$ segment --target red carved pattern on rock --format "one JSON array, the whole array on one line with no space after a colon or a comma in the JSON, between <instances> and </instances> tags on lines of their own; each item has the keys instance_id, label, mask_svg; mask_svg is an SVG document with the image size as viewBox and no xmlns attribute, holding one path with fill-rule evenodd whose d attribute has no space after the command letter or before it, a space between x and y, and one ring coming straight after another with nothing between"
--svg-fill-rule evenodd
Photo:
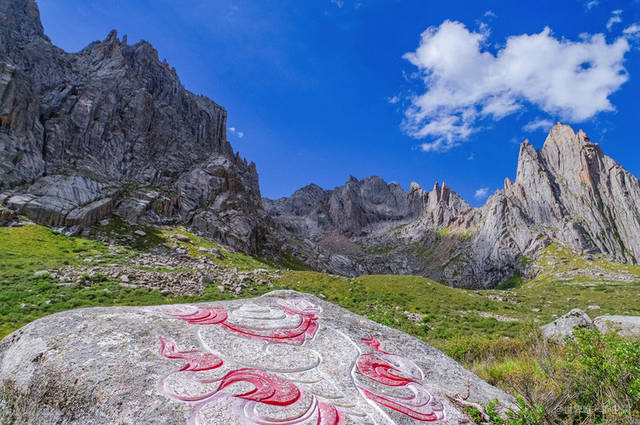
<instances>
[{"instance_id":1,"label":"red carved pattern on rock","mask_svg":"<svg viewBox=\"0 0 640 425\"><path fill-rule=\"evenodd\" d=\"M434 422L445 418L444 409L441 403L433 398L429 392L415 379L406 376L414 375L418 368L412 361L403 357L388 353L380 349L381 342L375 337L361 339L365 344L377 352L361 354L357 360L356 365L359 372L369 379L389 387L408 387L414 394L410 397L399 397L380 393L360 385L358 387L364 396L376 403L420 421ZM397 367L384 358L399 360L403 362L395 361L402 366ZM406 365L404 369L401 364Z\"/></svg>"},{"instance_id":2,"label":"red carved pattern on rock","mask_svg":"<svg viewBox=\"0 0 640 425\"><path fill-rule=\"evenodd\" d=\"M257 339L265 342L282 343L294 345L298 345L303 344L306 338L312 338L315 334L318 328L318 319L317 310L307 310L297 309L289 304L281 306L286 314L299 316L300 320L299 324L293 328L276 329L261 333L236 324L228 322L228 313L222 308L209 308L197 307L195 312L187 314L182 314L169 308L163 311L177 319L185 321L190 324L199 325L220 325L229 330L235 333L251 339Z\"/></svg>"},{"instance_id":3,"label":"red carved pattern on rock","mask_svg":"<svg viewBox=\"0 0 640 425\"><path fill-rule=\"evenodd\" d=\"M298 345L303 343L306 337L313 337L317 329L317 324L318 316L312 313L311 314L284 308L284 311L288 314L300 316L300 322L295 328L275 329L266 334L261 334L249 329L227 322L222 324L226 329L249 338L262 340L266 342L283 343Z\"/></svg>"},{"instance_id":4,"label":"red carved pattern on rock","mask_svg":"<svg viewBox=\"0 0 640 425\"><path fill-rule=\"evenodd\" d=\"M190 324L201 325L209 325L225 323L228 318L228 313L222 308L204 308L198 307L196 312L194 313L184 315L182 314L170 314L173 316Z\"/></svg>"},{"instance_id":5,"label":"red carved pattern on rock","mask_svg":"<svg viewBox=\"0 0 640 425\"><path fill-rule=\"evenodd\" d=\"M248 392L232 395L235 397L271 405L282 406L288 406L293 404L299 400L301 396L301 392L296 385L285 379L269 373L260 369L244 368L231 371L222 378L220 385L215 392L218 392L235 383L242 382L246 382L251 384L255 387Z\"/></svg>"},{"instance_id":6,"label":"red carved pattern on rock","mask_svg":"<svg viewBox=\"0 0 640 425\"><path fill-rule=\"evenodd\" d=\"M377 394L364 388L360 388L360 389L366 397L379 404L401 413L414 419L425 422L434 422L443 419L433 412L422 412L414 409L402 403Z\"/></svg>"},{"instance_id":7,"label":"red carved pattern on rock","mask_svg":"<svg viewBox=\"0 0 640 425\"><path fill-rule=\"evenodd\" d=\"M160 354L166 358L173 359L181 359L187 361L186 365L179 371L193 371L193 372L210 370L220 367L224 361L214 354L212 353L206 353L199 351L179 351L175 343L167 339L160 337L161 345Z\"/></svg>"},{"instance_id":8,"label":"red carved pattern on rock","mask_svg":"<svg viewBox=\"0 0 640 425\"><path fill-rule=\"evenodd\" d=\"M359 355L356 365L358 370L366 377L387 386L404 386L411 382L415 382L413 379L407 378L393 372L401 372L394 366L383 359L378 355L373 353Z\"/></svg>"},{"instance_id":9,"label":"red carved pattern on rock","mask_svg":"<svg viewBox=\"0 0 640 425\"><path fill-rule=\"evenodd\" d=\"M179 396L172 393L167 393L170 397L189 402L201 402L200 406L216 399L216 396L224 394L246 401L276 406L290 406L299 401L304 393L296 385L286 379L261 369L249 368L241 368L229 372L221 378L207 382L212 383L219 382L217 389L196 397ZM195 350L189 351L180 351L172 340L160 337L160 353L164 358L184 360L188 363L180 369L172 373L190 373L194 383L202 382L193 377L194 372L210 370L223 366L223 360L216 355ZM317 425L344 425L344 416L335 406L318 401L315 397L310 409L297 417L284 420L276 420L279 425L289 425L298 424L305 417L312 417L315 413L317 416ZM253 386L252 390L236 394L223 392L235 383L248 383ZM265 418L254 420L244 417L258 425L275 423L273 419Z\"/></svg>"},{"instance_id":10,"label":"red carved pattern on rock","mask_svg":"<svg viewBox=\"0 0 640 425\"><path fill-rule=\"evenodd\" d=\"M318 402L318 418L317 425L340 425L344 423L344 417L341 411L336 408L335 406L321 402Z\"/></svg>"}]
</instances>

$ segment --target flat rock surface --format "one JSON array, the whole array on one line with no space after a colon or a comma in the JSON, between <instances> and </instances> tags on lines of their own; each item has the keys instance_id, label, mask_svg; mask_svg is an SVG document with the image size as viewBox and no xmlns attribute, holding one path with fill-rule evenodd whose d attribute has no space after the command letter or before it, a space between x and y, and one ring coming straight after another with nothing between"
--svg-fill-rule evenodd
<instances>
[{"instance_id":1,"label":"flat rock surface","mask_svg":"<svg viewBox=\"0 0 640 425\"><path fill-rule=\"evenodd\" d=\"M407 424L429 422L445 424L472 423L461 410L461 403L485 404L497 398L503 407L512 405L511 397L475 376L438 350L402 332L385 327L312 296L289 291L275 291L259 298L202 304L152 307L120 307L81 309L52 315L38 320L7 336L0 344L0 423L29 424L277 424Z\"/></svg>"},{"instance_id":2,"label":"flat rock surface","mask_svg":"<svg viewBox=\"0 0 640 425\"><path fill-rule=\"evenodd\" d=\"M620 335L626 337L640 337L640 316L609 315L596 317L593 321L595 326L600 332L605 333L612 331L616 331Z\"/></svg>"}]
</instances>

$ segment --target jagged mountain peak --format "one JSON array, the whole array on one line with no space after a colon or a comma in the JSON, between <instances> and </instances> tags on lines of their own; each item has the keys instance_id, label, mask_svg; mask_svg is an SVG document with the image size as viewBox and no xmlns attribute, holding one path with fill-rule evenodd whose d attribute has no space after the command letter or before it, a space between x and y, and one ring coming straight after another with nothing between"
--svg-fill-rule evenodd
<instances>
[{"instance_id":1,"label":"jagged mountain peak","mask_svg":"<svg viewBox=\"0 0 640 425\"><path fill-rule=\"evenodd\" d=\"M0 94L0 147L0 202L42 224L79 231L113 212L130 222L174 223L181 222L220 241L249 252L257 250L264 224L256 167L235 153L226 137L226 110L211 100L187 91L166 61L159 61L157 50L146 40L130 45L114 31L76 53L68 53L52 45L44 35L37 7L33 1L0 0Z\"/></svg>"},{"instance_id":2,"label":"jagged mountain peak","mask_svg":"<svg viewBox=\"0 0 640 425\"><path fill-rule=\"evenodd\" d=\"M426 191L417 183L412 183L406 193L376 177L360 180L352 179L343 186L325 192L326 198L317 198L313 209L290 209L277 220L286 223L298 223L288 227L298 237L312 236L320 245L328 238L330 249L326 262L311 261L317 266L344 273L365 272L420 273L453 285L468 286L494 286L518 270L519 259L524 255L531 256L554 240L583 253L602 253L612 259L634 263L640 256L640 182L610 158L581 130L576 132L568 125L559 123L550 130L542 149L538 150L526 139L520 146L516 179L505 178L504 189L493 194L481 208L472 208L443 182L435 182L431 191ZM380 247L398 247L383 255L366 255L368 249L376 252ZM347 256L337 259L332 259L331 254Z\"/></svg>"},{"instance_id":3,"label":"jagged mountain peak","mask_svg":"<svg viewBox=\"0 0 640 425\"><path fill-rule=\"evenodd\" d=\"M39 8L34 0L15 1L11 0L0 0L0 25L10 29L14 32L24 37L40 37L45 38L44 31L40 18Z\"/></svg>"}]
</instances>

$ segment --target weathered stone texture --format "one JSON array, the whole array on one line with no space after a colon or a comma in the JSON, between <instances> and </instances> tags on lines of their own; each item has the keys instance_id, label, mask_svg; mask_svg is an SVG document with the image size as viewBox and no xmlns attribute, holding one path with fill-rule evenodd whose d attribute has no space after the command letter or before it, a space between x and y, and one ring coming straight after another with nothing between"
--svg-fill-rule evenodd
<instances>
[{"instance_id":1,"label":"weathered stone texture","mask_svg":"<svg viewBox=\"0 0 640 425\"><path fill-rule=\"evenodd\" d=\"M313 425L344 425L359 424L402 425L423 423L454 424L473 423L461 409L464 404L476 403L482 406L497 398L500 410L514 405L512 397L486 383L434 348L401 332L380 325L311 296L288 291L277 291L255 299L190 305L80 309L53 315L40 319L11 334L0 342L0 422L39 424L161 424L165 425L210 424L258 424L271 423Z\"/></svg>"}]
</instances>

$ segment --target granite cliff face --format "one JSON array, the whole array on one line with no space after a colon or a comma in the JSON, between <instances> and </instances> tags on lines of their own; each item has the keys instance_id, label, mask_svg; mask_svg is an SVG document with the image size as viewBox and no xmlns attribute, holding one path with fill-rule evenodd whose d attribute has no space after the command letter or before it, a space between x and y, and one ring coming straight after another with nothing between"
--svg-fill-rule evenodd
<instances>
[{"instance_id":1,"label":"granite cliff face","mask_svg":"<svg viewBox=\"0 0 640 425\"><path fill-rule=\"evenodd\" d=\"M309 245L291 243L291 249L307 263L324 270L349 274L370 273L422 274L455 286L493 287L516 273L528 275L527 259L555 240L582 253L600 253L619 262L636 263L640 253L640 182L607 155L581 131L576 134L569 126L558 124L551 131L539 152L526 140L521 146L515 183L506 178L504 188L498 191L480 208L472 208L444 184L436 184L431 192L426 192L413 182L407 193L394 183L389 185L375 176L361 181L353 179L332 191L325 191L314 185L303 188L289 198L264 201L266 211L296 238L312 241L313 250L305 249Z\"/></svg>"},{"instance_id":2,"label":"granite cliff face","mask_svg":"<svg viewBox=\"0 0 640 425\"><path fill-rule=\"evenodd\" d=\"M265 211L289 237L281 246L312 267L325 271L351 275L366 273L393 273L398 274L421 273L422 262L415 253L416 241L436 234L437 228L450 226L471 211L471 207L445 184L436 183L431 191L425 191L414 181L407 192L395 183L388 184L376 175L362 180L351 177L346 184L331 190L324 190L316 185L309 185L299 190L290 197L276 200L262 199Z\"/></svg>"},{"instance_id":3,"label":"granite cliff face","mask_svg":"<svg viewBox=\"0 0 640 425\"><path fill-rule=\"evenodd\" d=\"M614 260L635 264L640 256L640 181L611 158L604 154L598 144L592 143L582 131L575 133L569 126L558 124L550 132L541 151L537 151L527 140L521 144L516 180L512 183L506 178L504 189L494 194L465 227L475 232L473 262L490 266L476 269L477 274L493 267L496 276L506 275L508 270L502 270L501 258L504 264L514 264L522 255L531 256L538 250L554 240L584 253L601 253ZM526 267L520 267L525 274Z\"/></svg>"},{"instance_id":4,"label":"granite cliff face","mask_svg":"<svg viewBox=\"0 0 640 425\"><path fill-rule=\"evenodd\" d=\"M54 46L44 34L37 7L33 1L0 0L0 193L0 202L42 224L77 231L114 212L129 221L189 223L199 231L241 249L256 252L261 239L260 220L261 199L256 168L235 154L226 138L226 110L209 99L189 93L181 84L175 70L159 60L157 51L145 41L130 45L113 30L104 41L93 43L78 53L70 54Z\"/></svg>"}]
</instances>

